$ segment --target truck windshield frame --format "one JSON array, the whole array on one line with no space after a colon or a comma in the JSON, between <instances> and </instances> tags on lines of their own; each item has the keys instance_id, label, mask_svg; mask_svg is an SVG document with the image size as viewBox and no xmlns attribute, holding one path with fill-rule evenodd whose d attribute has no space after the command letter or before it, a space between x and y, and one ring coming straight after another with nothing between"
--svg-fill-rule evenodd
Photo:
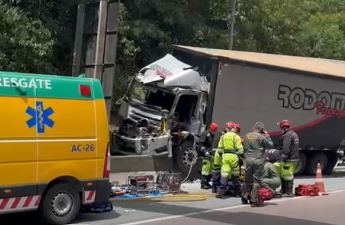
<instances>
[{"instance_id":1,"label":"truck windshield frame","mask_svg":"<svg viewBox=\"0 0 345 225\"><path fill-rule=\"evenodd\" d=\"M129 89L127 97L128 99L137 102L135 103L140 103L144 106L148 106L148 107L152 106L156 108L158 110L166 110L171 111L174 101L177 95L173 93L150 85L145 85L137 81L133 81Z\"/></svg>"}]
</instances>

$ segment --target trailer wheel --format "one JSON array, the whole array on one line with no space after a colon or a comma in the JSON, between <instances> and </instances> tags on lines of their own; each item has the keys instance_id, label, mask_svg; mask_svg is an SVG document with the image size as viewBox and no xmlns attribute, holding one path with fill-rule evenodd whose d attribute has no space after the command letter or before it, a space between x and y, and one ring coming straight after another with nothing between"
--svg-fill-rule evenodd
<instances>
[{"instance_id":1,"label":"trailer wheel","mask_svg":"<svg viewBox=\"0 0 345 225\"><path fill-rule=\"evenodd\" d=\"M306 158L305 154L300 152L299 155L299 161L294 173L296 174L294 175L299 175L303 174L304 170L305 170L307 161Z\"/></svg>"},{"instance_id":2,"label":"trailer wheel","mask_svg":"<svg viewBox=\"0 0 345 225\"><path fill-rule=\"evenodd\" d=\"M326 167L327 167L328 161L327 156L323 153L316 153L313 156L311 152L311 158L308 159L306 171L307 171L308 175L315 175L316 173L316 168L318 163L320 163L322 170L323 173Z\"/></svg>"},{"instance_id":3,"label":"trailer wheel","mask_svg":"<svg viewBox=\"0 0 345 225\"><path fill-rule=\"evenodd\" d=\"M324 175L331 175L333 171L333 170L336 165L338 161L338 157L336 152L327 152L326 157L327 155L328 161L327 166L325 168L323 172Z\"/></svg>"},{"instance_id":4,"label":"trailer wheel","mask_svg":"<svg viewBox=\"0 0 345 225\"><path fill-rule=\"evenodd\" d=\"M175 155L174 153L177 170L183 175L181 176L185 177L190 176L194 174L199 168L197 167L198 163L198 155L197 151L193 148L193 142L189 141L186 141L181 144L176 150ZM190 169L192 165L193 166L192 170L190 173Z\"/></svg>"},{"instance_id":5,"label":"trailer wheel","mask_svg":"<svg viewBox=\"0 0 345 225\"><path fill-rule=\"evenodd\" d=\"M39 211L41 217L46 223L54 225L63 225L72 222L80 211L81 205L81 198L79 194L77 189L68 183L58 183L48 188L49 188L42 198L42 200L40 204Z\"/></svg>"}]
</instances>

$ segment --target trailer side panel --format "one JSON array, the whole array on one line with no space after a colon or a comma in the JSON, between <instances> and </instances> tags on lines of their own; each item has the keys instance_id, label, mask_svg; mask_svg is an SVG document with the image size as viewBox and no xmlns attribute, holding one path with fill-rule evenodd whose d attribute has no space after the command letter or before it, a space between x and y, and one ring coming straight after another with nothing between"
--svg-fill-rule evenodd
<instances>
[{"instance_id":1,"label":"trailer side panel","mask_svg":"<svg viewBox=\"0 0 345 225\"><path fill-rule=\"evenodd\" d=\"M223 125L227 121L232 121L241 124L242 128L242 134L250 131L255 122L260 121L266 125L266 129L269 131L276 141L280 133L277 122L284 119L290 120L294 129L299 134L301 142L301 148L305 149L309 148L326 149L336 148L345 138L345 81L334 80L329 77L316 77L291 73L276 71L254 67L231 64L224 64L218 75L213 112L213 121Z\"/></svg>"}]
</instances>

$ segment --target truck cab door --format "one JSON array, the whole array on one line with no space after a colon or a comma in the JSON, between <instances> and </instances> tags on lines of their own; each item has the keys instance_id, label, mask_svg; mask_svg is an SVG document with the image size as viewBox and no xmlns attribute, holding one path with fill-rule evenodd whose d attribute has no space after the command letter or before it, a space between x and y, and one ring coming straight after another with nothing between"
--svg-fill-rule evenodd
<instances>
[{"instance_id":1,"label":"truck cab door","mask_svg":"<svg viewBox=\"0 0 345 225\"><path fill-rule=\"evenodd\" d=\"M206 122L207 103L207 96L206 94L202 94L201 98L199 99L201 100L200 113L199 117L201 122L199 133L203 133L201 132L205 131L206 127L205 120Z\"/></svg>"},{"instance_id":2,"label":"truck cab door","mask_svg":"<svg viewBox=\"0 0 345 225\"><path fill-rule=\"evenodd\" d=\"M204 102L202 93L198 93L198 99L193 116L191 118L190 122L190 126L189 131L195 134L199 134L203 128L204 127L203 120L203 102Z\"/></svg>"}]
</instances>

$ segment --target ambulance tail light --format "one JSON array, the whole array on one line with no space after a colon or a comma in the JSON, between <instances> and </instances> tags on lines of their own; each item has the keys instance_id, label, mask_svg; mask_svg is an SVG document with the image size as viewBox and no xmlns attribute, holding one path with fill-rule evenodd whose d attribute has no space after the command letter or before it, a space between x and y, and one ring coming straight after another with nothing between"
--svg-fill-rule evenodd
<instances>
[{"instance_id":1,"label":"ambulance tail light","mask_svg":"<svg viewBox=\"0 0 345 225\"><path fill-rule=\"evenodd\" d=\"M91 89L89 85L80 85L79 87L79 91L81 95L87 97L91 96Z\"/></svg>"},{"instance_id":2,"label":"ambulance tail light","mask_svg":"<svg viewBox=\"0 0 345 225\"><path fill-rule=\"evenodd\" d=\"M103 174L103 178L109 178L110 172L110 145L108 142L107 149L105 154L104 163Z\"/></svg>"}]
</instances>

